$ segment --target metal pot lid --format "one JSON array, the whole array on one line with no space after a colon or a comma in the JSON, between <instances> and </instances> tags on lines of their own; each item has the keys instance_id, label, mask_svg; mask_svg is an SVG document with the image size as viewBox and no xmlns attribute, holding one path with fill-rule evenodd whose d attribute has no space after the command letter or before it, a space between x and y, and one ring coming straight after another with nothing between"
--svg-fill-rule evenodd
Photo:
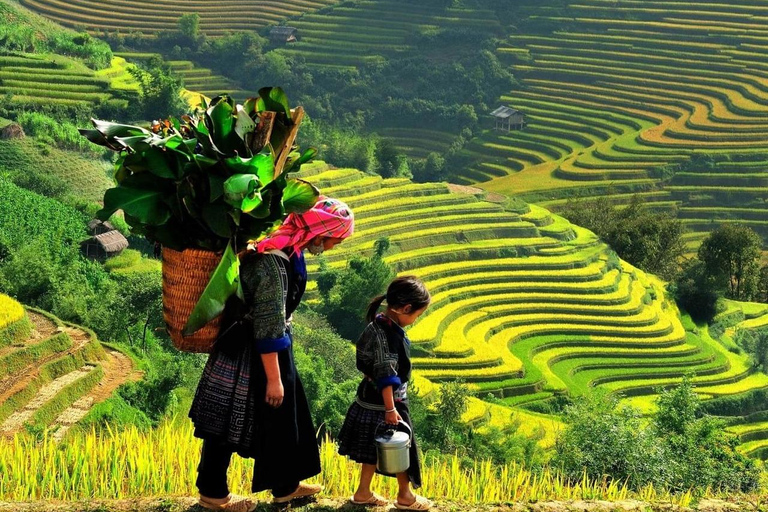
<instances>
[{"instance_id":1,"label":"metal pot lid","mask_svg":"<svg viewBox=\"0 0 768 512\"><path fill-rule=\"evenodd\" d=\"M377 436L374 440L385 449L392 449L407 446L410 440L410 437L406 432L397 431L390 435Z\"/></svg>"}]
</instances>

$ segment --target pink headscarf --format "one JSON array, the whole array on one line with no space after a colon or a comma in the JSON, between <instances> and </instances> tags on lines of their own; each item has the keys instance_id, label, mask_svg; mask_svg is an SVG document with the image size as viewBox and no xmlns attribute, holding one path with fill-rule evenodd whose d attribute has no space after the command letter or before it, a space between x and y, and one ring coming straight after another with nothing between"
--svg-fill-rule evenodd
<instances>
[{"instance_id":1,"label":"pink headscarf","mask_svg":"<svg viewBox=\"0 0 768 512\"><path fill-rule=\"evenodd\" d=\"M354 232L354 216L351 209L344 203L336 199L320 196L314 206L309 210L301 214L291 213L279 228L256 245L256 250L261 253L275 249L301 247L317 236L345 239Z\"/></svg>"}]
</instances>

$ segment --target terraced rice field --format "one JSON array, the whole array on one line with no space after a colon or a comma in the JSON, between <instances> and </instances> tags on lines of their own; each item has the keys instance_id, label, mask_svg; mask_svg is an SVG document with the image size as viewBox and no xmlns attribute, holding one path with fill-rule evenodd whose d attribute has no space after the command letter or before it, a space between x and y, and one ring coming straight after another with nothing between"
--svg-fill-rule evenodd
<instances>
[{"instance_id":1,"label":"terraced rice field","mask_svg":"<svg viewBox=\"0 0 768 512\"><path fill-rule=\"evenodd\" d=\"M747 385L749 379L742 383L734 383L729 390L731 399L736 399L740 401L740 405L736 406L732 404L723 408L722 417L729 425L728 429L739 436L742 443L740 447L743 452L764 460L768 459L768 387L762 385L755 387ZM724 301L725 309L715 317L715 321L728 327L720 340L730 351L739 351L738 345L733 341L739 329L759 329L764 330L768 325L768 304L760 303L741 303L733 301Z\"/></svg>"},{"instance_id":2,"label":"terraced rice field","mask_svg":"<svg viewBox=\"0 0 768 512\"><path fill-rule=\"evenodd\" d=\"M421 5L416 2L410 2L406 5L394 0L364 0L351 3L343 3L325 11L307 14L289 23L299 29L300 41L278 50L282 54L302 57L308 66L320 69L336 68L353 70L375 62L384 62L389 57L413 49L414 39L420 34L439 28L458 28L469 31L480 30L488 34L500 34L504 31L493 10L478 8L437 8L433 5ZM376 128L377 133L393 140L402 151L412 158L424 158L431 152L444 153L458 133L447 130L435 130L428 126L407 126L400 120L395 120L395 125Z\"/></svg>"},{"instance_id":3,"label":"terraced rice field","mask_svg":"<svg viewBox=\"0 0 768 512\"><path fill-rule=\"evenodd\" d=\"M241 102L250 97L258 96L256 91L246 91L226 77L217 74L210 69L201 67L190 61L172 60L167 62L173 71L183 80L184 88L191 92L204 95L209 98L225 93L231 95L236 101ZM150 53L120 52L119 56L133 62L147 60L156 54Z\"/></svg>"},{"instance_id":4,"label":"terraced rice field","mask_svg":"<svg viewBox=\"0 0 768 512\"><path fill-rule=\"evenodd\" d=\"M16 329L9 345L0 344L0 436L10 436L24 429L27 424L38 428L46 427L54 430L54 438L59 442L71 426L84 417L93 405L109 397L120 384L142 376L134 370L132 361L119 351L103 346L91 331L62 321L48 313L32 308L25 308L5 295L0 295L0 317L16 318L15 323L26 322L29 327L23 331ZM0 340L7 339L4 335L14 323L10 322L0 327Z\"/></svg>"},{"instance_id":5,"label":"terraced rice field","mask_svg":"<svg viewBox=\"0 0 768 512\"><path fill-rule=\"evenodd\" d=\"M202 0L183 1L177 0L159 0L149 3L138 0L104 0L95 4L86 0L20 0L22 5L67 27L85 29L93 35L108 32L140 32L148 38L156 37L158 31L175 30L181 15L195 13L200 14L200 30L208 36L217 36L236 31L248 31L279 23L286 18L334 4L336 0L260 0L256 1L240 0L227 0L223 2L210 2Z\"/></svg>"},{"instance_id":6,"label":"terraced rice field","mask_svg":"<svg viewBox=\"0 0 768 512\"><path fill-rule=\"evenodd\" d=\"M704 1L682 2L663 0L615 2L611 0L573 0L555 16L545 3L521 9L523 20L498 50L523 86L499 100L528 114L528 127L512 133L490 131L466 150L476 161L461 177L465 183L486 182L482 187L502 193L516 193L529 200L556 201L575 192L587 196L644 191L664 191L649 203L656 208L676 210L693 233L704 233L725 220L739 220L765 235L768 158L768 66L764 63L768 50L768 6L763 1L743 0L728 3ZM714 169L691 169L675 176L670 183L660 184L655 170L663 166L681 163L702 152L724 157ZM527 29L545 24L559 28L542 30ZM694 248L702 237L694 235L690 242Z\"/></svg>"},{"instance_id":7,"label":"terraced rice field","mask_svg":"<svg viewBox=\"0 0 768 512\"><path fill-rule=\"evenodd\" d=\"M127 64L124 59L115 58L111 67L98 71L93 71L77 61L58 55L24 54L13 55L0 55L0 94L5 96L11 105L33 108L51 105L73 106L84 105L90 106L111 103L122 108L127 107L129 101L138 95L138 85L126 69Z\"/></svg>"},{"instance_id":8,"label":"terraced rice field","mask_svg":"<svg viewBox=\"0 0 768 512\"><path fill-rule=\"evenodd\" d=\"M695 372L694 383L706 399L768 386L768 376L754 372L745 355L736 355L686 319L687 331L674 304L666 300L663 283L615 257L593 234L533 204L524 211L506 211L499 205L450 191L445 184L413 184L405 180L384 180L352 170L339 170L317 163L301 172L325 193L346 200L357 214L356 235L327 256L331 267L342 267L350 256L359 253L370 254L377 238L388 236L393 247L385 259L401 273L413 273L424 279L433 295L433 305L410 331L418 387L422 392L431 393L436 383L462 378L476 395L465 419L477 425L508 425L512 414L517 412L531 431L541 426L551 444L556 418L531 413L524 407L551 400L560 393L582 394L597 386L624 396L626 401L650 413L656 387L675 385L687 371ZM310 271L317 271L317 264L310 260Z\"/></svg>"}]
</instances>

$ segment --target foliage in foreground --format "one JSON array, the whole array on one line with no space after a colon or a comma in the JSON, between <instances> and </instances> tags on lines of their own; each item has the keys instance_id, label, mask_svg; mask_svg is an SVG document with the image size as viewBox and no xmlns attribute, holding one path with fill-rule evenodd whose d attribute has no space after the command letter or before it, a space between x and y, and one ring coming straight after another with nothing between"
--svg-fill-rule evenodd
<instances>
[{"instance_id":1,"label":"foliage in foreground","mask_svg":"<svg viewBox=\"0 0 768 512\"><path fill-rule=\"evenodd\" d=\"M69 438L63 445L56 445L47 434L38 442L28 435L0 440L0 501L110 499L155 496L195 496L194 484L200 451L200 441L192 436L192 424L187 421L178 425L168 422L153 430L142 432L134 427L120 431L108 431L98 435L95 431ZM625 484L586 477L568 485L563 477L551 471L533 472L517 464L497 465L489 461L476 461L469 467L463 467L457 456L441 458L427 457L422 467L425 495L441 499L478 503L521 501L584 499L622 500L633 497L643 500L661 500L685 506L691 501L691 493L672 495L658 488L648 486L633 494ZM325 495L350 496L357 482L358 465L337 454L335 443L325 442L321 449L322 474L314 479L325 486ZM250 488L253 460L233 457L229 472L231 492L248 494ZM375 480L374 489L392 497L396 491L396 480L379 476Z\"/></svg>"},{"instance_id":2,"label":"foliage in foreground","mask_svg":"<svg viewBox=\"0 0 768 512\"><path fill-rule=\"evenodd\" d=\"M724 422L707 416L701 417L701 403L694 391L689 377L685 377L681 385L675 389L661 392L657 400L658 410L649 426L644 423L638 410L628 407L617 408L617 399L604 396L583 397L566 409L567 427L557 442L553 465L562 469L567 478L578 479L584 474L592 478L601 478L605 475L627 483L630 488L637 489L650 485L674 489L680 491L692 488L711 488L729 491L751 492L759 487L760 471L756 461L736 452L738 438L724 431Z\"/></svg>"}]
</instances>

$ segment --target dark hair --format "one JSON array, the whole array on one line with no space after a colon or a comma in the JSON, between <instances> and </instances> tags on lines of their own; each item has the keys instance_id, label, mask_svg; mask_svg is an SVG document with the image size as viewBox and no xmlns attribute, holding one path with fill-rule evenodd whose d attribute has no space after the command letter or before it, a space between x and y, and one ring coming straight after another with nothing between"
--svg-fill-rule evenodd
<instances>
[{"instance_id":1,"label":"dark hair","mask_svg":"<svg viewBox=\"0 0 768 512\"><path fill-rule=\"evenodd\" d=\"M421 309L429 304L431 299L429 292L423 282L415 276L409 275L399 277L392 281L389 286L385 295L380 295L374 298L369 305L366 317L368 322L372 322L375 318L377 311L386 298L388 307L402 307L410 304L413 310Z\"/></svg>"}]
</instances>

